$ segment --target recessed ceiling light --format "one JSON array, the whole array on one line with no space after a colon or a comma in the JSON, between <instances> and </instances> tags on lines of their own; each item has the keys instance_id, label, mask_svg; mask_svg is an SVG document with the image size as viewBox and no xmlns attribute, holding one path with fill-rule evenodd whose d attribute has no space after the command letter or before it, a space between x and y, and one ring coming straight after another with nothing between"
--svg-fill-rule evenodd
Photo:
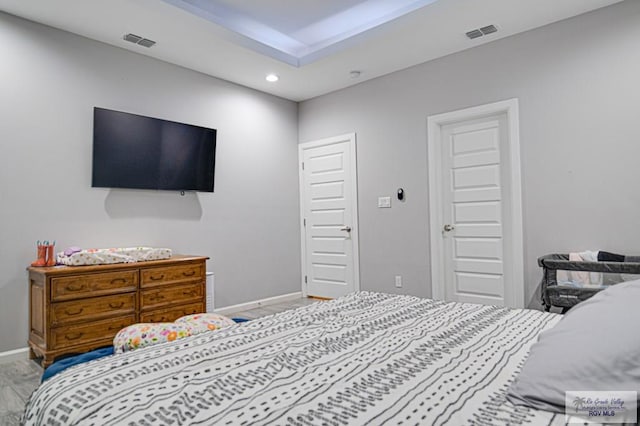
<instances>
[{"instance_id":1,"label":"recessed ceiling light","mask_svg":"<svg viewBox=\"0 0 640 426\"><path fill-rule=\"evenodd\" d=\"M277 82L279 80L279 76L275 74L270 74L266 76L266 80L269 82Z\"/></svg>"}]
</instances>

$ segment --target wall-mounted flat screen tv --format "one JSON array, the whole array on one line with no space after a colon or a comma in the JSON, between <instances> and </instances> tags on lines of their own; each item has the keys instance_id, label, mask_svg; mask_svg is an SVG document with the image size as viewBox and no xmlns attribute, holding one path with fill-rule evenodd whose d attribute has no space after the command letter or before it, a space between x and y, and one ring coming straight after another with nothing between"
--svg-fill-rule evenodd
<instances>
[{"instance_id":1,"label":"wall-mounted flat screen tv","mask_svg":"<svg viewBox=\"0 0 640 426\"><path fill-rule=\"evenodd\" d=\"M168 190L213 192L214 188L215 154L216 148L216 129L202 127L123 112L95 107L94 114L92 187Z\"/></svg>"}]
</instances>

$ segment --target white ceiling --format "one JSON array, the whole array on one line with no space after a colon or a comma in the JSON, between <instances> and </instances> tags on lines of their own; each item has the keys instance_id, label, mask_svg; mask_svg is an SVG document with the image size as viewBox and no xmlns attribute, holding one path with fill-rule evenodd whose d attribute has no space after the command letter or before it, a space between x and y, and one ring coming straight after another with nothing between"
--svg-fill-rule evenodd
<instances>
[{"instance_id":1,"label":"white ceiling","mask_svg":"<svg viewBox=\"0 0 640 426\"><path fill-rule=\"evenodd\" d=\"M301 101L437 58L606 6L622 0L249 0L0 0L0 10L103 42L292 100ZM152 48L146 48L123 40L123 34L132 33L158 42ZM467 39L465 32L492 24L500 31L472 40ZM264 79L269 72L279 75L279 82L269 83ZM350 71L361 71L359 78L351 78Z\"/></svg>"},{"instance_id":2,"label":"white ceiling","mask_svg":"<svg viewBox=\"0 0 640 426\"><path fill-rule=\"evenodd\" d=\"M346 40L432 3L437 0L266 0L258 2L254 0L163 0L168 3L172 4L211 22L222 26L235 33L237 41L249 48L294 66L303 66L339 50Z\"/></svg>"}]
</instances>

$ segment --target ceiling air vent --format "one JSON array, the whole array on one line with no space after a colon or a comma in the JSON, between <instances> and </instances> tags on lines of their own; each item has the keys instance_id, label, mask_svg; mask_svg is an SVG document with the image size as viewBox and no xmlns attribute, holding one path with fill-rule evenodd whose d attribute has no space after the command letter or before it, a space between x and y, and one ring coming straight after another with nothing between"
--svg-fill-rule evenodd
<instances>
[{"instance_id":1,"label":"ceiling air vent","mask_svg":"<svg viewBox=\"0 0 640 426\"><path fill-rule=\"evenodd\" d=\"M134 34L129 33L129 34L124 35L123 39L125 40L148 48L156 44L156 42L152 40L144 38Z\"/></svg>"},{"instance_id":2,"label":"ceiling air vent","mask_svg":"<svg viewBox=\"0 0 640 426\"><path fill-rule=\"evenodd\" d=\"M140 40L137 44L148 48L151 47L156 44L156 42L152 40L144 38L145 39Z\"/></svg>"},{"instance_id":3,"label":"ceiling air vent","mask_svg":"<svg viewBox=\"0 0 640 426\"><path fill-rule=\"evenodd\" d=\"M483 34L479 29L475 29L466 33L466 36L470 39L474 39L483 36Z\"/></svg>"},{"instance_id":4,"label":"ceiling air vent","mask_svg":"<svg viewBox=\"0 0 640 426\"><path fill-rule=\"evenodd\" d=\"M480 28L480 32L481 31L483 35L487 35L492 33L497 32L497 28L493 25L488 25L490 26L487 26Z\"/></svg>"},{"instance_id":5,"label":"ceiling air vent","mask_svg":"<svg viewBox=\"0 0 640 426\"><path fill-rule=\"evenodd\" d=\"M487 25L489 26L480 27L482 28L472 30L465 33L466 35L469 39L473 39L481 37L498 31L497 27L494 25Z\"/></svg>"}]
</instances>

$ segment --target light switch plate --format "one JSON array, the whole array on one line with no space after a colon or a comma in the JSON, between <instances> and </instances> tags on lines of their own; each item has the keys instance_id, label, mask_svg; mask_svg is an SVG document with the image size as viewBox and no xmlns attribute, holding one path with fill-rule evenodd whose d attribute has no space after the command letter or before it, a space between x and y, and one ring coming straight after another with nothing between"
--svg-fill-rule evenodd
<instances>
[{"instance_id":1,"label":"light switch plate","mask_svg":"<svg viewBox=\"0 0 640 426\"><path fill-rule=\"evenodd\" d=\"M378 208L390 208L391 206L391 197L387 196L385 197L378 197Z\"/></svg>"}]
</instances>

